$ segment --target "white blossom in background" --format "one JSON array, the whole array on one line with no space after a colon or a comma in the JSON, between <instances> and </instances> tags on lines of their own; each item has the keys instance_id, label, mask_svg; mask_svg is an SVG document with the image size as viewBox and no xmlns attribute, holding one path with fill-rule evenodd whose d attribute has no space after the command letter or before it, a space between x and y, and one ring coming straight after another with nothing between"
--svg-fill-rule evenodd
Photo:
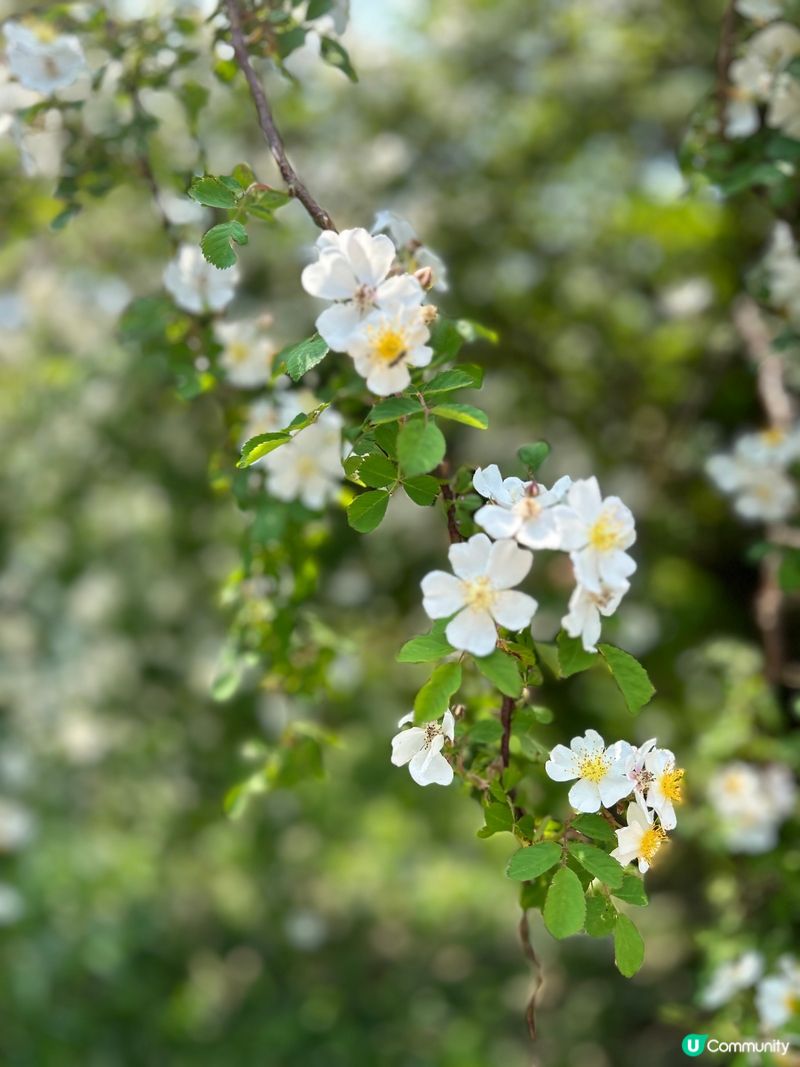
<instances>
[{"instance_id":1,"label":"white blossom in background","mask_svg":"<svg viewBox=\"0 0 800 1067\"><path fill-rule=\"evenodd\" d=\"M603 498L596 477L573 482L567 493L565 504L556 507L554 516L559 524L562 548L570 552L577 581L588 590L600 594L605 588L615 589L621 587L636 569L636 562L625 552L636 540L635 525L633 515L617 496Z\"/></svg>"},{"instance_id":2,"label":"white blossom in background","mask_svg":"<svg viewBox=\"0 0 800 1067\"><path fill-rule=\"evenodd\" d=\"M645 873L651 866L655 856L667 836L662 828L654 824L652 813L645 811L637 802L630 802L627 811L627 825L615 831L619 845L609 854L624 866L637 860L640 872Z\"/></svg>"},{"instance_id":3,"label":"white blossom in background","mask_svg":"<svg viewBox=\"0 0 800 1067\"><path fill-rule=\"evenodd\" d=\"M702 1006L709 1010L714 1010L728 1002L740 992L753 986L762 975L764 962L762 954L754 950L748 950L736 959L725 961L716 967L699 999Z\"/></svg>"},{"instance_id":4,"label":"white blossom in background","mask_svg":"<svg viewBox=\"0 0 800 1067\"><path fill-rule=\"evenodd\" d=\"M800 82L791 73L785 72L778 75L772 93L767 114L767 125L773 128L780 129L782 133L789 137L796 139L800 138Z\"/></svg>"},{"instance_id":5,"label":"white blossom in background","mask_svg":"<svg viewBox=\"0 0 800 1067\"><path fill-rule=\"evenodd\" d=\"M575 588L570 598L567 614L561 620L562 627L570 637L581 639L584 650L592 653L597 651L596 644L600 637L602 628L601 617L609 617L615 613L630 586L626 580L614 588L601 583L600 591L593 591L579 584Z\"/></svg>"},{"instance_id":6,"label":"white blossom in background","mask_svg":"<svg viewBox=\"0 0 800 1067\"><path fill-rule=\"evenodd\" d=\"M552 509L563 500L572 483L569 477L560 478L550 490L533 481L525 482L515 477L503 478L496 464L492 464L484 468L478 468L473 478L473 486L478 493L490 501L475 513L475 521L493 538L515 538L521 545L534 549L556 549L561 547L561 531Z\"/></svg>"},{"instance_id":7,"label":"white blossom in background","mask_svg":"<svg viewBox=\"0 0 800 1067\"><path fill-rule=\"evenodd\" d=\"M787 1024L794 1017L800 1016L800 966L793 957L785 956L779 961L779 973L763 978L758 984L755 997L756 1006L761 1024L765 1031L770 1032Z\"/></svg>"},{"instance_id":8,"label":"white blossom in background","mask_svg":"<svg viewBox=\"0 0 800 1067\"><path fill-rule=\"evenodd\" d=\"M389 210L383 210L377 213L371 232L375 234L387 232L394 243L407 270L412 272L424 268L431 269L431 288L443 291L448 289L446 265L440 257L421 242L414 228L410 222Z\"/></svg>"},{"instance_id":9,"label":"white blossom in background","mask_svg":"<svg viewBox=\"0 0 800 1067\"><path fill-rule=\"evenodd\" d=\"M3 31L7 42L6 57L11 71L23 87L48 95L73 84L86 69L86 61L80 41L75 35L61 35L46 39L40 38L37 34L15 22L6 22Z\"/></svg>"},{"instance_id":10,"label":"white blossom in background","mask_svg":"<svg viewBox=\"0 0 800 1067\"><path fill-rule=\"evenodd\" d=\"M164 270L163 277L164 285L180 308L194 314L222 311L234 297L239 278L238 264L225 270L218 269L206 260L199 246L191 244L183 244Z\"/></svg>"},{"instance_id":11,"label":"white blossom in background","mask_svg":"<svg viewBox=\"0 0 800 1067\"><path fill-rule=\"evenodd\" d=\"M741 761L735 761L726 765L711 777L708 786L708 798L726 846L734 853L760 854L769 851L777 845L780 825L795 809L797 793L796 784L789 769L781 764L762 767Z\"/></svg>"},{"instance_id":12,"label":"white blossom in background","mask_svg":"<svg viewBox=\"0 0 800 1067\"><path fill-rule=\"evenodd\" d=\"M800 321L800 261L791 228L785 221L779 220L774 226L768 249L763 259L763 263L771 302L775 307L785 310L793 320Z\"/></svg>"},{"instance_id":13,"label":"white blossom in background","mask_svg":"<svg viewBox=\"0 0 800 1067\"><path fill-rule=\"evenodd\" d=\"M533 554L518 547L513 540L504 539L492 543L485 534L478 533L465 542L450 545L449 558L454 574L438 571L429 572L422 581L423 608L431 619L453 617L445 629L446 638L453 648L468 652L479 657L488 655L494 650L497 638L496 623L516 633L529 624L539 605L531 596L513 589L527 576L533 561Z\"/></svg>"},{"instance_id":14,"label":"white blossom in background","mask_svg":"<svg viewBox=\"0 0 800 1067\"><path fill-rule=\"evenodd\" d=\"M430 784L449 785L455 776L452 767L441 753L446 740L453 741L455 725L452 713L448 709L445 713L441 722L430 722L422 727L411 726L407 729L402 729L392 740L392 750L391 761L394 766L402 766L408 764L411 777L418 785L425 786ZM403 727L408 723L413 721L413 712L399 720L398 727Z\"/></svg>"},{"instance_id":15,"label":"white blossom in background","mask_svg":"<svg viewBox=\"0 0 800 1067\"><path fill-rule=\"evenodd\" d=\"M706 471L720 490L734 498L733 506L736 513L746 520L770 522L783 521L794 511L797 501L797 493L794 483L784 470L781 460L768 461L766 457L771 446L764 444L751 448L751 435L747 435L735 443L732 453L713 454L706 462ZM762 443L767 435L761 435Z\"/></svg>"},{"instance_id":16,"label":"white blossom in background","mask_svg":"<svg viewBox=\"0 0 800 1067\"><path fill-rule=\"evenodd\" d=\"M729 75L731 86L726 118L726 133L732 137L746 137L755 132L760 124L758 104L770 105L767 115L767 124L775 128L785 129L796 121L796 115L785 100L779 105L777 114L772 111L772 103L785 69L796 55L800 55L800 30L785 22L773 22L752 36L746 43L744 53L730 64ZM779 91L785 96L787 91L784 85Z\"/></svg>"},{"instance_id":17,"label":"white blossom in background","mask_svg":"<svg viewBox=\"0 0 800 1067\"><path fill-rule=\"evenodd\" d=\"M426 344L429 338L429 330L424 319L422 306L400 306L394 309L382 309L372 312L357 328L350 338L347 348L358 374L362 376L371 392L379 396L386 396L404 389L410 382L409 367L423 367L429 364L433 355L432 349Z\"/></svg>"},{"instance_id":18,"label":"white blossom in background","mask_svg":"<svg viewBox=\"0 0 800 1067\"><path fill-rule=\"evenodd\" d=\"M319 407L320 402L310 390L304 389L288 389L277 392L271 397L258 400L250 405L240 441L241 445L254 436L277 431L287 428L294 418L301 413L309 413ZM263 458L252 465L254 467L263 463Z\"/></svg>"},{"instance_id":19,"label":"white blossom in background","mask_svg":"<svg viewBox=\"0 0 800 1067\"><path fill-rule=\"evenodd\" d=\"M0 798L0 853L15 851L25 846L32 839L34 832L34 819L28 810L16 802L5 798Z\"/></svg>"},{"instance_id":20,"label":"white blossom in background","mask_svg":"<svg viewBox=\"0 0 800 1067\"><path fill-rule=\"evenodd\" d=\"M317 260L304 268L301 277L303 288L311 295L333 303L316 318L316 329L334 351L346 352L352 338L362 321L376 309L394 313L405 307L421 305L424 294L417 280L409 275L390 275L396 254L395 246L386 235L371 236L363 227L338 232L324 231L316 240Z\"/></svg>"},{"instance_id":21,"label":"white blossom in background","mask_svg":"<svg viewBox=\"0 0 800 1067\"><path fill-rule=\"evenodd\" d=\"M779 17L784 13L784 5L783 0L736 0L735 8L740 15L754 20L767 22Z\"/></svg>"},{"instance_id":22,"label":"white blossom in background","mask_svg":"<svg viewBox=\"0 0 800 1067\"><path fill-rule=\"evenodd\" d=\"M267 474L267 486L270 494L283 501L299 500L311 510L320 510L338 498L344 476L342 464L342 418L338 413L329 408L320 414L314 423L295 433L291 441L263 457L261 463Z\"/></svg>"},{"instance_id":23,"label":"white blossom in background","mask_svg":"<svg viewBox=\"0 0 800 1067\"><path fill-rule=\"evenodd\" d=\"M568 794L569 803L579 812L597 812L601 806L611 807L630 793L632 786L625 772L625 757L627 753L616 745L606 747L604 740L595 730L589 729L584 736L572 738L569 748L560 744L554 747L545 766L546 773L552 780L562 782L577 779Z\"/></svg>"},{"instance_id":24,"label":"white blossom in background","mask_svg":"<svg viewBox=\"0 0 800 1067\"><path fill-rule=\"evenodd\" d=\"M219 359L227 380L233 385L242 388L253 388L266 384L269 380L277 347L265 333L263 328L271 322L270 317L214 323L215 338L224 347Z\"/></svg>"}]
</instances>

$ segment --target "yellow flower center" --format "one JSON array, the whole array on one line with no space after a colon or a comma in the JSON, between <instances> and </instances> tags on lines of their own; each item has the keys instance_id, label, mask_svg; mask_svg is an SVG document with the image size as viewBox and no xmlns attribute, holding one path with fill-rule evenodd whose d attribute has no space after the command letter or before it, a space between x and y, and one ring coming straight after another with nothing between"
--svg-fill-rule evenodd
<instances>
[{"instance_id":1,"label":"yellow flower center","mask_svg":"<svg viewBox=\"0 0 800 1067\"><path fill-rule=\"evenodd\" d=\"M480 610L488 610L492 605L495 599L496 593L490 581L486 576L482 576L466 583L466 588L465 592L467 604L471 607Z\"/></svg>"},{"instance_id":2,"label":"yellow flower center","mask_svg":"<svg viewBox=\"0 0 800 1067\"><path fill-rule=\"evenodd\" d=\"M784 440L786 435L784 431L777 427L773 427L766 430L762 431L760 435L763 442L768 445L772 446L781 444Z\"/></svg>"},{"instance_id":3,"label":"yellow flower center","mask_svg":"<svg viewBox=\"0 0 800 1067\"><path fill-rule=\"evenodd\" d=\"M791 991L785 995L784 1003L787 1010L791 1015L800 1015L800 994L794 991Z\"/></svg>"},{"instance_id":4,"label":"yellow flower center","mask_svg":"<svg viewBox=\"0 0 800 1067\"><path fill-rule=\"evenodd\" d=\"M541 503L533 496L526 495L517 503L517 511L527 519L533 519L539 516L543 509Z\"/></svg>"},{"instance_id":5,"label":"yellow flower center","mask_svg":"<svg viewBox=\"0 0 800 1067\"><path fill-rule=\"evenodd\" d=\"M666 833L661 828L651 827L645 831L642 836L639 848L639 854L648 864L652 863L653 858L660 848L666 837Z\"/></svg>"},{"instance_id":6,"label":"yellow flower center","mask_svg":"<svg viewBox=\"0 0 800 1067\"><path fill-rule=\"evenodd\" d=\"M601 753L591 756L586 756L581 759L579 763L579 772L581 778L594 783L600 782L605 776L608 770L608 762L605 755Z\"/></svg>"},{"instance_id":7,"label":"yellow flower center","mask_svg":"<svg viewBox=\"0 0 800 1067\"><path fill-rule=\"evenodd\" d=\"M234 363L239 364L244 362L248 359L250 351L249 347L245 342L239 341L234 341L228 348L228 353L230 358Z\"/></svg>"},{"instance_id":8,"label":"yellow flower center","mask_svg":"<svg viewBox=\"0 0 800 1067\"><path fill-rule=\"evenodd\" d=\"M673 767L666 770L659 778L659 783L662 793L667 800L673 803L681 803L683 798L682 795L682 784L685 773L683 769Z\"/></svg>"},{"instance_id":9,"label":"yellow flower center","mask_svg":"<svg viewBox=\"0 0 800 1067\"><path fill-rule=\"evenodd\" d=\"M622 526L614 517L606 515L602 515L591 527L588 534L588 541L591 547L600 552L606 552L621 547L622 535Z\"/></svg>"},{"instance_id":10,"label":"yellow flower center","mask_svg":"<svg viewBox=\"0 0 800 1067\"><path fill-rule=\"evenodd\" d=\"M372 350L376 358L391 365L397 363L406 355L407 349L406 339L403 333L397 329L390 327L384 327L375 330L371 339Z\"/></svg>"},{"instance_id":11,"label":"yellow flower center","mask_svg":"<svg viewBox=\"0 0 800 1067\"><path fill-rule=\"evenodd\" d=\"M316 475L318 469L316 459L312 456L302 456L297 459L296 470L299 475L304 478L308 478Z\"/></svg>"}]
</instances>

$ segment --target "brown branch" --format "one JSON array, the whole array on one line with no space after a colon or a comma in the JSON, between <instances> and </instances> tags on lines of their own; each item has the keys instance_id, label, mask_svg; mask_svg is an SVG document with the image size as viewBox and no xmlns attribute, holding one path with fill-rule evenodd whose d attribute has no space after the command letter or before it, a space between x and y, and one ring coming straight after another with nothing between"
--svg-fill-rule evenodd
<instances>
[{"instance_id":1,"label":"brown branch","mask_svg":"<svg viewBox=\"0 0 800 1067\"><path fill-rule=\"evenodd\" d=\"M535 1012L537 996L543 982L542 968L531 942L529 925L526 911L523 911L519 925L519 935L525 956L535 969L535 986L526 1006L525 1017L531 1040L536 1040L537 1034Z\"/></svg>"},{"instance_id":2,"label":"brown branch","mask_svg":"<svg viewBox=\"0 0 800 1067\"><path fill-rule=\"evenodd\" d=\"M442 483L440 491L445 504L445 509L447 518L448 532L451 544L463 542L465 539L459 529L456 516L456 511L455 507L456 499L452 489L448 483Z\"/></svg>"},{"instance_id":3,"label":"brown branch","mask_svg":"<svg viewBox=\"0 0 800 1067\"><path fill-rule=\"evenodd\" d=\"M503 767L508 767L510 760L510 742L513 713L515 702L512 697L504 696L501 706L500 713L501 722L503 729L503 733L501 741L501 755Z\"/></svg>"},{"instance_id":4,"label":"brown branch","mask_svg":"<svg viewBox=\"0 0 800 1067\"><path fill-rule=\"evenodd\" d=\"M238 64L246 79L258 116L259 124L272 155L287 186L288 192L300 202L316 225L322 230L336 230L336 226L328 212L317 203L288 160L282 138L275 124L271 108L262 85L252 65L242 24L242 13L238 0L224 0L230 24L231 41Z\"/></svg>"}]
</instances>

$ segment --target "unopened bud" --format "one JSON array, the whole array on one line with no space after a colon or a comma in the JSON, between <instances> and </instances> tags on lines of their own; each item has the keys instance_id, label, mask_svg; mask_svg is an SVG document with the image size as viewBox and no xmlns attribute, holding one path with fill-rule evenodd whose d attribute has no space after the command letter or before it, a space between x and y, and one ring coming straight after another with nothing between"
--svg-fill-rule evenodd
<instances>
[{"instance_id":1,"label":"unopened bud","mask_svg":"<svg viewBox=\"0 0 800 1067\"><path fill-rule=\"evenodd\" d=\"M438 308L434 305L423 305L421 309L422 319L426 326L433 323L438 316Z\"/></svg>"},{"instance_id":2,"label":"unopened bud","mask_svg":"<svg viewBox=\"0 0 800 1067\"><path fill-rule=\"evenodd\" d=\"M464 716L466 709L465 705L461 704L456 704L452 709L452 713L455 719L458 719Z\"/></svg>"},{"instance_id":3,"label":"unopened bud","mask_svg":"<svg viewBox=\"0 0 800 1067\"><path fill-rule=\"evenodd\" d=\"M424 290L429 290L433 284L433 269L429 266L424 266L414 272L414 276L418 281Z\"/></svg>"}]
</instances>

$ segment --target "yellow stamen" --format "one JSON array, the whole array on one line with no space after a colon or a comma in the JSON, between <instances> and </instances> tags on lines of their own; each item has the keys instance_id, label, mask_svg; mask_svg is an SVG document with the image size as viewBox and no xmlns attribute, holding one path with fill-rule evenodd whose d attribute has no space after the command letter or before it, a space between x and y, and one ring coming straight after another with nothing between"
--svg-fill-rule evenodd
<instances>
[{"instance_id":1,"label":"yellow stamen","mask_svg":"<svg viewBox=\"0 0 800 1067\"><path fill-rule=\"evenodd\" d=\"M659 783L662 793L667 800L675 804L682 802L682 783L685 773L683 769L672 766L662 773L659 779Z\"/></svg>"},{"instance_id":2,"label":"yellow stamen","mask_svg":"<svg viewBox=\"0 0 800 1067\"><path fill-rule=\"evenodd\" d=\"M466 588L465 592L468 605L479 610L486 610L490 608L494 601L496 593L488 577L482 576L466 583Z\"/></svg>"},{"instance_id":3,"label":"yellow stamen","mask_svg":"<svg viewBox=\"0 0 800 1067\"><path fill-rule=\"evenodd\" d=\"M302 456L297 459L296 468L297 472L301 477L306 478L314 476L317 472L318 468L316 459L311 456Z\"/></svg>"},{"instance_id":4,"label":"yellow stamen","mask_svg":"<svg viewBox=\"0 0 800 1067\"><path fill-rule=\"evenodd\" d=\"M760 436L763 442L768 445L779 445L785 440L786 432L777 427L772 427L761 432Z\"/></svg>"},{"instance_id":5,"label":"yellow stamen","mask_svg":"<svg viewBox=\"0 0 800 1067\"><path fill-rule=\"evenodd\" d=\"M372 350L375 356L381 361L392 364L397 362L406 354L407 348L406 340L402 332L389 326L375 330L371 338Z\"/></svg>"},{"instance_id":6,"label":"yellow stamen","mask_svg":"<svg viewBox=\"0 0 800 1067\"><path fill-rule=\"evenodd\" d=\"M608 762L606 757L603 753L584 757L579 762L579 773L581 778L594 783L600 782L605 776L608 770Z\"/></svg>"},{"instance_id":7,"label":"yellow stamen","mask_svg":"<svg viewBox=\"0 0 800 1067\"><path fill-rule=\"evenodd\" d=\"M589 529L588 538L589 544L599 552L605 552L621 547L623 533L621 524L613 517L606 515L602 515Z\"/></svg>"},{"instance_id":8,"label":"yellow stamen","mask_svg":"<svg viewBox=\"0 0 800 1067\"><path fill-rule=\"evenodd\" d=\"M664 830L658 827L651 827L645 831L642 836L639 848L639 854L648 864L652 863L653 858L660 848L667 835Z\"/></svg>"},{"instance_id":9,"label":"yellow stamen","mask_svg":"<svg viewBox=\"0 0 800 1067\"><path fill-rule=\"evenodd\" d=\"M800 1015L800 994L792 991L786 995L784 1002L785 1006L791 1015Z\"/></svg>"},{"instance_id":10,"label":"yellow stamen","mask_svg":"<svg viewBox=\"0 0 800 1067\"><path fill-rule=\"evenodd\" d=\"M249 347L245 342L237 341L230 344L228 348L228 353L232 361L237 364L243 363L248 359L250 351Z\"/></svg>"},{"instance_id":11,"label":"yellow stamen","mask_svg":"<svg viewBox=\"0 0 800 1067\"><path fill-rule=\"evenodd\" d=\"M525 496L517 503L517 511L527 519L533 519L539 516L543 509L541 503L532 496Z\"/></svg>"}]
</instances>

